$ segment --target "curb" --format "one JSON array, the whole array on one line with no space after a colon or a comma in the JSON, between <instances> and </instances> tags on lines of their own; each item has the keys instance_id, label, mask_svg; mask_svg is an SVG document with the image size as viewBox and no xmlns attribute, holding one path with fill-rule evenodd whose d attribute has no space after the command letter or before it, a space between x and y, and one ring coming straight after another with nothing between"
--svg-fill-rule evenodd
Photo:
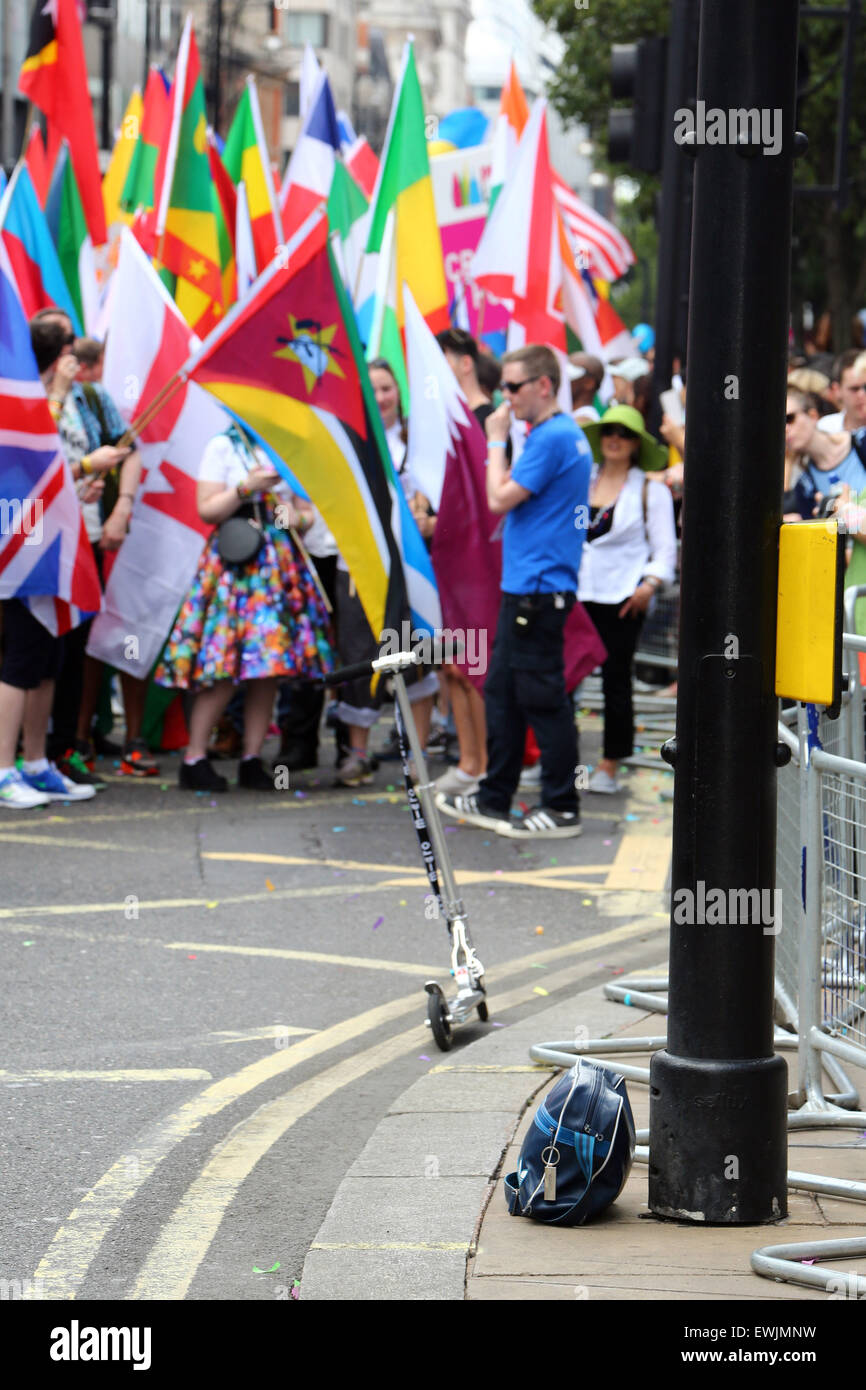
<instances>
[{"instance_id":1,"label":"curb","mask_svg":"<svg viewBox=\"0 0 866 1390\"><path fill-rule=\"evenodd\" d=\"M527 1107L548 1084L556 1068L530 1062L527 1049L536 1042L573 1037L580 1028L584 1037L609 1037L633 1027L638 1019L651 1016L607 999L601 984L446 1055L395 1101L340 1184L329 1211L307 1255L302 1274L300 1298L319 1301L464 1300L467 1260L474 1253L483 1215L496 1194L498 1169Z\"/></svg>"}]
</instances>

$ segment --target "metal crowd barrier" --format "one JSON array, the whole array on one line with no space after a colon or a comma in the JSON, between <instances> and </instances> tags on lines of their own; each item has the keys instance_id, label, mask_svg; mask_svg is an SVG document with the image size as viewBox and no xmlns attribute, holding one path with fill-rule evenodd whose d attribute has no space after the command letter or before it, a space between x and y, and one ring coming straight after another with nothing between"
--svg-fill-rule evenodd
<instances>
[{"instance_id":1,"label":"metal crowd barrier","mask_svg":"<svg viewBox=\"0 0 866 1390\"><path fill-rule=\"evenodd\" d=\"M782 927L776 939L776 1049L798 1051L799 1091L789 1099L788 1131L830 1128L866 1128L866 1115L842 1062L866 1068L866 761L864 757L864 689L860 671L860 653L866 653L866 639L853 634L855 600L866 595L866 586L847 592L843 663L847 680L839 719L831 721L814 707L798 706L782 712L778 739L791 749L792 760L778 772L777 885L782 891ZM866 1296L866 1278L819 1265L803 1266L802 1260L866 1256L866 1238L763 1247L752 1254L751 1266L761 1276L834 1290L844 1283L846 1297ZM550 1042L530 1047L531 1059L570 1067L578 1055L605 1066L613 1056L618 1071L634 1082L649 1085L649 1069L618 1061L622 1054L655 1052L666 1045L663 1036ZM668 1001L655 991L667 991L667 978L635 977L604 986L607 997L665 1015ZM866 1183L789 1170L788 1189L866 1201ZM636 1162L649 1162L648 1129L637 1133ZM825 1092L824 1074L838 1091Z\"/></svg>"}]
</instances>

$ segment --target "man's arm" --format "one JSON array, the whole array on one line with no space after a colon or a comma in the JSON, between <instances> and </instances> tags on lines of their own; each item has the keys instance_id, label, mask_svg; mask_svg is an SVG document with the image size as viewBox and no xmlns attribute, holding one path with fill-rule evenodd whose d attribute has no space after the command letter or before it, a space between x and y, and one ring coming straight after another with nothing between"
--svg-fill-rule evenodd
<instances>
[{"instance_id":1,"label":"man's arm","mask_svg":"<svg viewBox=\"0 0 866 1390\"><path fill-rule=\"evenodd\" d=\"M510 411L507 403L503 402L487 419L486 426L488 441L488 460L486 483L488 506L494 514L501 515L511 511L525 501L531 494L529 490L511 480L506 458L506 449L510 425Z\"/></svg>"}]
</instances>

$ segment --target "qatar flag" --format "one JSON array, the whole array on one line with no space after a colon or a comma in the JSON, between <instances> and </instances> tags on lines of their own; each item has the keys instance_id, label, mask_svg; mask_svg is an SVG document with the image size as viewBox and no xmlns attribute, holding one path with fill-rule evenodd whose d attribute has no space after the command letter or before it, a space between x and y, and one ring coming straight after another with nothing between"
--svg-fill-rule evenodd
<instances>
[{"instance_id":1,"label":"qatar flag","mask_svg":"<svg viewBox=\"0 0 866 1390\"><path fill-rule=\"evenodd\" d=\"M230 420L208 394L189 382L167 396L163 409L140 431L134 426L199 344L130 230L123 228L111 308L103 382L124 418L136 432L143 461L142 481L133 507L130 531L117 554L104 595L103 610L93 624L87 653L138 678L147 677L168 635L176 612L191 585L210 527L200 520L196 506L196 486L199 463L209 439L227 428Z\"/></svg>"}]
</instances>

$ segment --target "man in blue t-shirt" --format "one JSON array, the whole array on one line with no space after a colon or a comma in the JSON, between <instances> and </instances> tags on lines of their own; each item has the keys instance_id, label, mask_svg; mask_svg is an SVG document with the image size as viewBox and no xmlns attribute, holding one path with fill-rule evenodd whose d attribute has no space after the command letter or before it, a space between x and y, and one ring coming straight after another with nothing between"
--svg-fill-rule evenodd
<instances>
[{"instance_id":1,"label":"man in blue t-shirt","mask_svg":"<svg viewBox=\"0 0 866 1390\"><path fill-rule=\"evenodd\" d=\"M556 404L561 372L555 354L546 346L528 345L504 356L502 387L507 399L486 421L488 444L487 496L490 510L505 517L503 534L502 605L484 694L488 734L488 771L475 795L438 797L440 808L446 813L512 838L560 838L580 834L575 772L577 761L577 735L572 704L565 687L563 649L564 624L574 603L587 508L592 455L582 430ZM509 808L520 778L527 725L532 728L541 752L541 804L519 821L512 821ZM529 424L530 433L522 454L512 468L505 459L512 413Z\"/></svg>"}]
</instances>

